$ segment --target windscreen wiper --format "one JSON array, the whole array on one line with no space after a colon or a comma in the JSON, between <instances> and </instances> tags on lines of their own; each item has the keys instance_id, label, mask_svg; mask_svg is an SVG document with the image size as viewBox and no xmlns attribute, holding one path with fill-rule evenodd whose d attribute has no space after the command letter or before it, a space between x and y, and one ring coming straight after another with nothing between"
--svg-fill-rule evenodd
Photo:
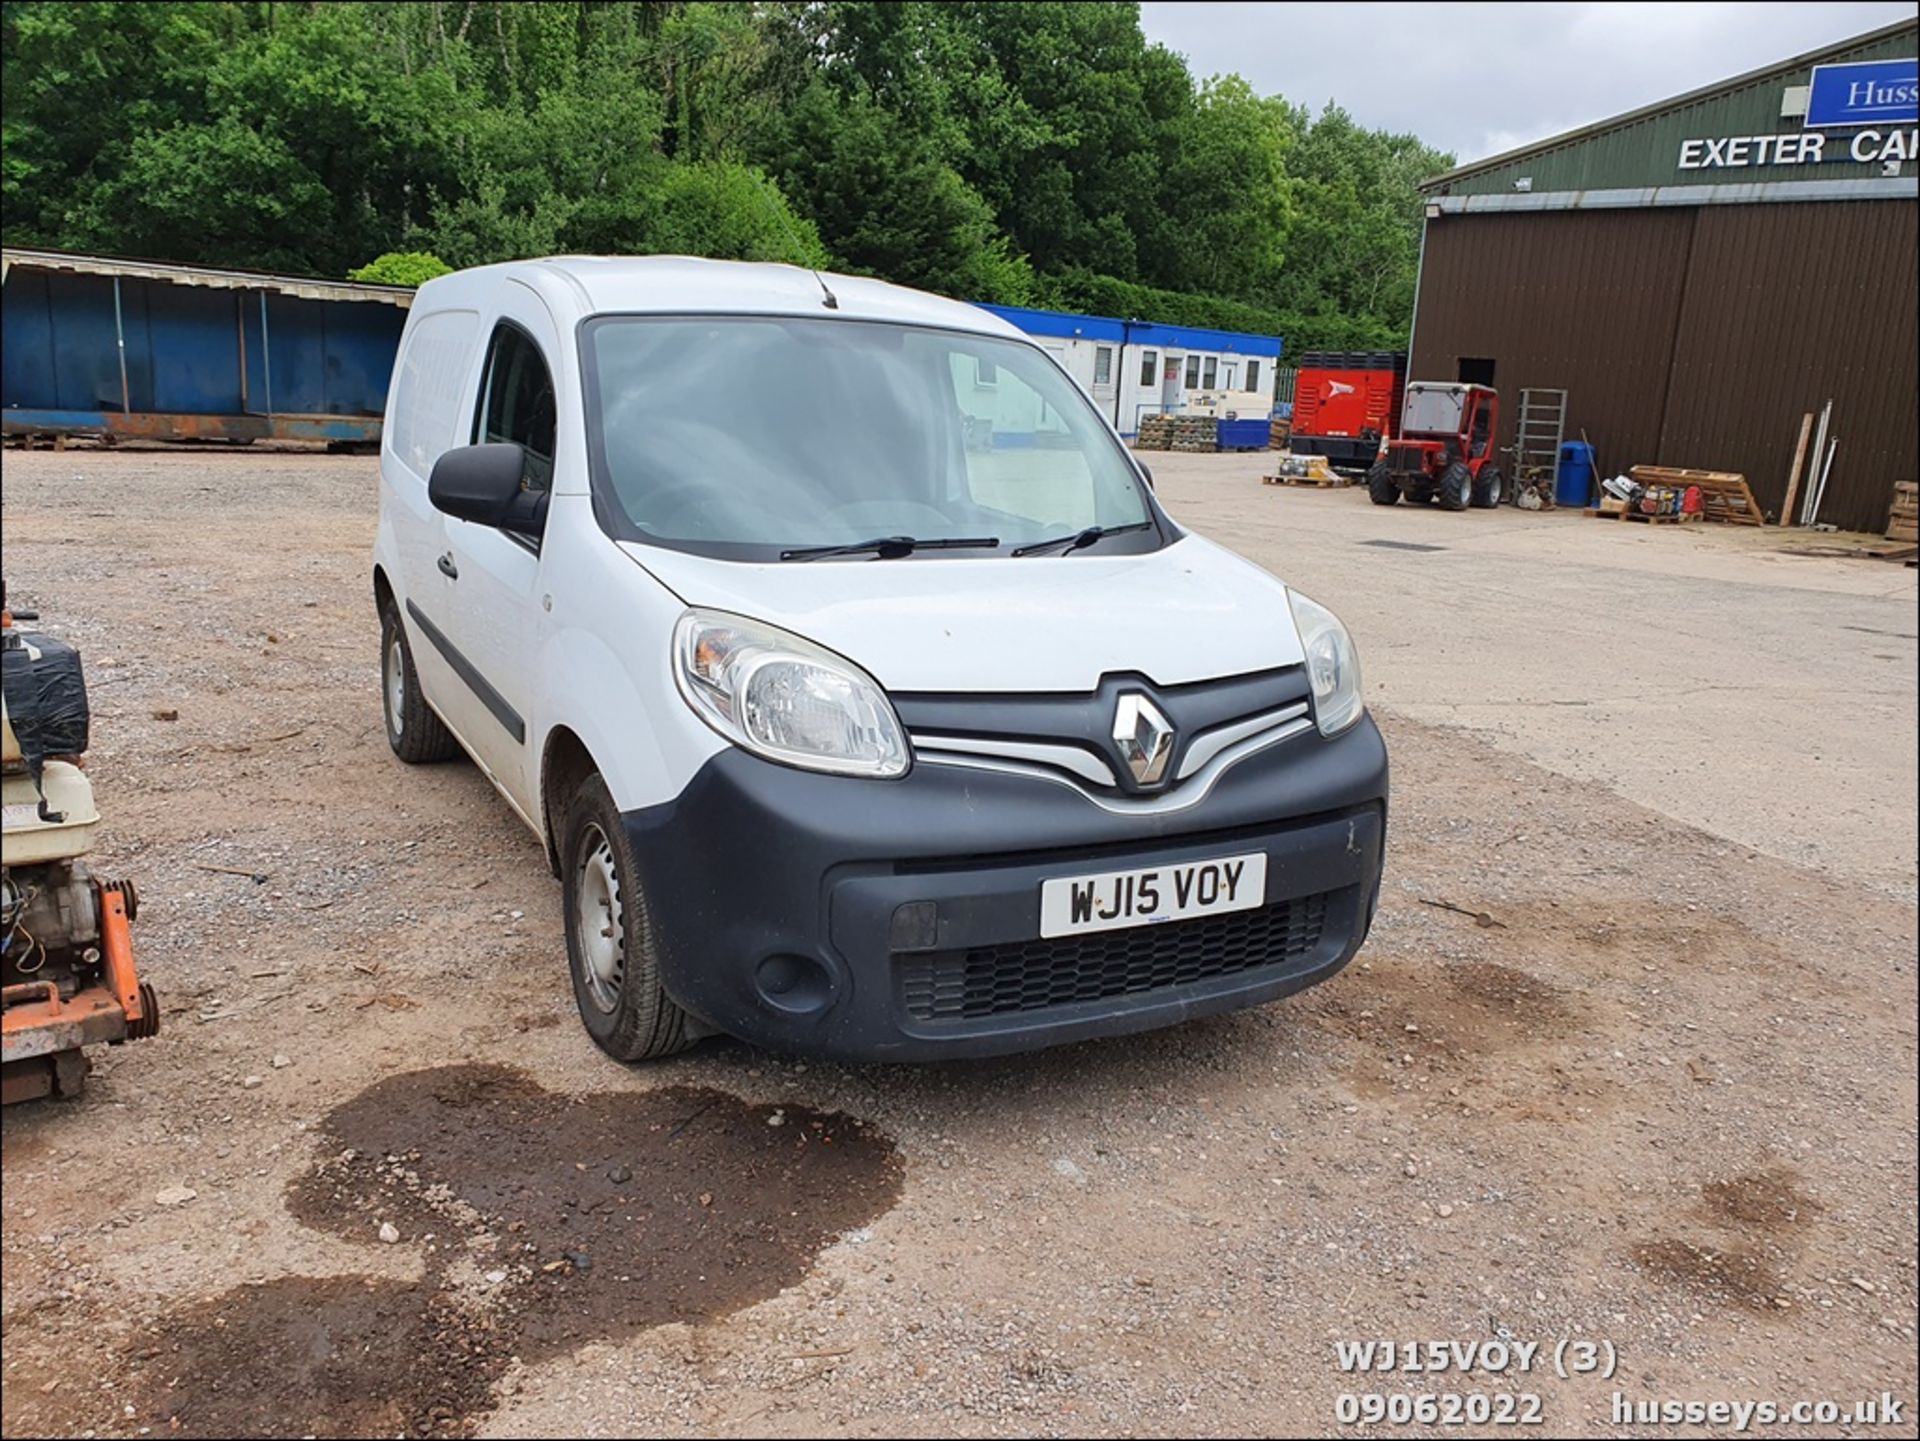
<instances>
[{"instance_id":1,"label":"windscreen wiper","mask_svg":"<svg viewBox=\"0 0 1920 1441\"><path fill-rule=\"evenodd\" d=\"M1106 537L1151 528L1154 523L1149 519L1140 522L1111 527L1091 526L1071 534L1056 537L1015 548L1010 554L1017 557L1058 549L1064 554L1087 547Z\"/></svg>"},{"instance_id":2,"label":"windscreen wiper","mask_svg":"<svg viewBox=\"0 0 1920 1441\"><path fill-rule=\"evenodd\" d=\"M853 543L807 547L784 550L779 554L782 561L800 560L805 561L871 552L879 559L898 559L920 550L973 548L995 549L1000 543L997 537L916 539L908 536L891 536Z\"/></svg>"}]
</instances>

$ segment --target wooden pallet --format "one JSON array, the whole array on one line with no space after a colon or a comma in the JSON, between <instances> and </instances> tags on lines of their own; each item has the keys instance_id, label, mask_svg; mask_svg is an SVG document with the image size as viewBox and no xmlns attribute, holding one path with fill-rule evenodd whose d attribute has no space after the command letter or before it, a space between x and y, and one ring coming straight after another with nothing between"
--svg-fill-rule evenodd
<instances>
[{"instance_id":1,"label":"wooden pallet","mask_svg":"<svg viewBox=\"0 0 1920 1441\"><path fill-rule=\"evenodd\" d=\"M1683 489L1692 486L1700 489L1705 519L1728 523L1754 525L1764 525L1764 515L1743 474L1646 465L1632 466L1629 472L1632 479L1646 486L1665 486Z\"/></svg>"},{"instance_id":2,"label":"wooden pallet","mask_svg":"<svg viewBox=\"0 0 1920 1441\"><path fill-rule=\"evenodd\" d=\"M1895 482L1886 537L1889 541L1910 542L1920 541L1920 482Z\"/></svg>"},{"instance_id":3,"label":"wooden pallet","mask_svg":"<svg viewBox=\"0 0 1920 1441\"><path fill-rule=\"evenodd\" d=\"M1650 523L1688 523L1704 521L1705 517L1701 512L1685 512L1653 515L1629 510L1611 511L1588 508L1581 511L1584 515L1594 518L1611 518Z\"/></svg>"},{"instance_id":4,"label":"wooden pallet","mask_svg":"<svg viewBox=\"0 0 1920 1441\"><path fill-rule=\"evenodd\" d=\"M1276 485L1302 486L1313 488L1343 488L1356 484L1352 478L1336 475L1332 479L1324 479L1308 476L1265 475L1261 477L1263 484Z\"/></svg>"}]
</instances>

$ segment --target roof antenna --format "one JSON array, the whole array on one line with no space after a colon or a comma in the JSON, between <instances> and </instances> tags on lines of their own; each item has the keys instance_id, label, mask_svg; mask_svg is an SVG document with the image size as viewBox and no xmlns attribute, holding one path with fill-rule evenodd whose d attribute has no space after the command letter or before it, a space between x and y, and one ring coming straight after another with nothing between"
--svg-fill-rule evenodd
<instances>
[{"instance_id":1,"label":"roof antenna","mask_svg":"<svg viewBox=\"0 0 1920 1441\"><path fill-rule=\"evenodd\" d=\"M759 192L763 200L768 206L787 239L796 252L801 251L803 247L786 214L783 206L776 198L777 186L773 195L764 187L760 187ZM810 271L823 293L823 307L830 310L839 310L839 301L817 269L809 266Z\"/></svg>"}]
</instances>

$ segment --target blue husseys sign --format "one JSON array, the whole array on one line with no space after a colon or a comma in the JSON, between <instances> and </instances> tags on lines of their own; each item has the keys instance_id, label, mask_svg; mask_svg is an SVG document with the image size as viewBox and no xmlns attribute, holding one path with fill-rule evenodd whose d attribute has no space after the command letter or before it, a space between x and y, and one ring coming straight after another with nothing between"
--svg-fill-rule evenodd
<instances>
[{"instance_id":1,"label":"blue husseys sign","mask_svg":"<svg viewBox=\"0 0 1920 1441\"><path fill-rule=\"evenodd\" d=\"M1827 127L1912 124L1920 120L1920 59L1902 59L1815 66L1812 73L1805 125L1810 128Z\"/></svg>"}]
</instances>

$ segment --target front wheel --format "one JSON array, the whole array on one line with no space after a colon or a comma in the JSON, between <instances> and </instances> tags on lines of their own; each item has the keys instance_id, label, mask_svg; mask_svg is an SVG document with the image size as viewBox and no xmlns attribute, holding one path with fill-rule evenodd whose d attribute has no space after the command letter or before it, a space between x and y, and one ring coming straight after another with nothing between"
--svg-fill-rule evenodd
<instances>
[{"instance_id":1,"label":"front wheel","mask_svg":"<svg viewBox=\"0 0 1920 1441\"><path fill-rule=\"evenodd\" d=\"M618 812L601 778L595 773L582 782L566 808L562 836L563 878L567 947L574 994L583 1025L596 1044L614 1059L629 1063L666 1057L691 1045L687 1016L661 987L657 943L633 851Z\"/></svg>"},{"instance_id":2,"label":"front wheel","mask_svg":"<svg viewBox=\"0 0 1920 1441\"><path fill-rule=\"evenodd\" d=\"M1367 472L1366 482L1370 498L1374 504L1383 506L1396 504L1401 498L1401 491L1386 461L1380 461Z\"/></svg>"},{"instance_id":3,"label":"front wheel","mask_svg":"<svg viewBox=\"0 0 1920 1441\"><path fill-rule=\"evenodd\" d=\"M1484 465L1473 483L1471 504L1476 508L1496 508L1504 498L1504 480L1496 465Z\"/></svg>"},{"instance_id":4,"label":"front wheel","mask_svg":"<svg viewBox=\"0 0 1920 1441\"><path fill-rule=\"evenodd\" d=\"M410 646L396 606L390 602L382 607L382 700L386 733L390 748L399 759L409 764L423 764L451 760L460 754L460 746L425 701L411 655Z\"/></svg>"},{"instance_id":5,"label":"front wheel","mask_svg":"<svg viewBox=\"0 0 1920 1441\"><path fill-rule=\"evenodd\" d=\"M1473 478L1470 470L1464 462L1456 460L1448 464L1438 479L1437 496L1441 508L1448 511L1461 511L1467 508L1470 498Z\"/></svg>"}]
</instances>

